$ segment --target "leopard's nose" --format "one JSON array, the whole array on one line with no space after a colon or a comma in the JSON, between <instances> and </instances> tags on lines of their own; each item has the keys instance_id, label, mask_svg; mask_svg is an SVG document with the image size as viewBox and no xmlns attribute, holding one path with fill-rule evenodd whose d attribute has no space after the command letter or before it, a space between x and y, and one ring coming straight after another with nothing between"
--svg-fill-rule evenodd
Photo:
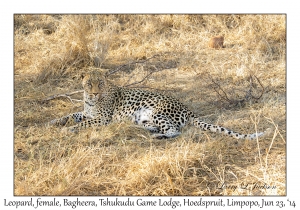
<instances>
[{"instance_id":1,"label":"leopard's nose","mask_svg":"<svg viewBox=\"0 0 300 210\"><path fill-rule=\"evenodd\" d=\"M99 94L97 93L93 93L94 96L97 96Z\"/></svg>"}]
</instances>

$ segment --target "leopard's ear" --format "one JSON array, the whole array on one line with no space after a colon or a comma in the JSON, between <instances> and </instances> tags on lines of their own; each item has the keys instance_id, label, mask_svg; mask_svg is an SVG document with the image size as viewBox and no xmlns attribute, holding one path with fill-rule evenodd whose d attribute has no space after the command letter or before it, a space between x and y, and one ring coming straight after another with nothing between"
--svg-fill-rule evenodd
<instances>
[{"instance_id":1,"label":"leopard's ear","mask_svg":"<svg viewBox=\"0 0 300 210\"><path fill-rule=\"evenodd\" d=\"M109 71L105 70L101 69L102 70L97 70L97 75L105 79L108 77L107 72Z\"/></svg>"},{"instance_id":2,"label":"leopard's ear","mask_svg":"<svg viewBox=\"0 0 300 210\"><path fill-rule=\"evenodd\" d=\"M103 71L103 76L106 78L108 78L111 73L108 73L111 71L105 71L104 73Z\"/></svg>"},{"instance_id":3,"label":"leopard's ear","mask_svg":"<svg viewBox=\"0 0 300 210\"><path fill-rule=\"evenodd\" d=\"M96 76L104 79L107 79L108 76L107 73L109 71L105 70L95 70L94 72Z\"/></svg>"}]
</instances>

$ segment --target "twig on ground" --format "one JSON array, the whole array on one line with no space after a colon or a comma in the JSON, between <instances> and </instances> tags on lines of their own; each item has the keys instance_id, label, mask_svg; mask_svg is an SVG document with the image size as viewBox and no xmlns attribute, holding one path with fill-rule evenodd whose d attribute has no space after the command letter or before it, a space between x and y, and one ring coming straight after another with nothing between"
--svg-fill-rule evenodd
<instances>
[{"instance_id":1,"label":"twig on ground","mask_svg":"<svg viewBox=\"0 0 300 210\"><path fill-rule=\"evenodd\" d=\"M69 96L75 95L73 94L83 93L83 90L78 90L70 93L60 94L58 94L50 96L47 98L43 100L43 102L51 100L58 98L68 98L74 105L73 101L78 102L82 102L82 100L77 99L73 99Z\"/></svg>"},{"instance_id":2,"label":"twig on ground","mask_svg":"<svg viewBox=\"0 0 300 210\"><path fill-rule=\"evenodd\" d=\"M219 83L215 82L215 81L211 76L210 74L209 76L211 80L214 84L215 85L219 88L219 89L224 95L224 97L220 94L216 87L213 87L213 88L218 95L219 95L221 99L228 101L230 103L232 103L232 100L229 99L226 93L221 87Z\"/></svg>"},{"instance_id":3,"label":"twig on ground","mask_svg":"<svg viewBox=\"0 0 300 210\"><path fill-rule=\"evenodd\" d=\"M252 97L256 99L257 99L257 100L261 98L261 97L264 93L265 89L258 77L254 75L254 76L262 88L263 89L259 97Z\"/></svg>"},{"instance_id":4,"label":"twig on ground","mask_svg":"<svg viewBox=\"0 0 300 210\"><path fill-rule=\"evenodd\" d=\"M153 71L152 71L149 73L142 79L140 81L134 82L130 84L123 86L126 87L138 84L143 82L144 81L154 73L157 72L162 71L162 69L158 70L157 69Z\"/></svg>"},{"instance_id":5,"label":"twig on ground","mask_svg":"<svg viewBox=\"0 0 300 210\"><path fill-rule=\"evenodd\" d=\"M250 82L249 87L246 91L242 91L245 92L246 93L244 97L241 99L231 99L218 82L213 79L211 75L209 75L210 80L213 84L213 88L214 90L218 95L222 101L226 101L230 104L232 104L235 106L239 105L237 104L242 104L246 102L246 101L250 101L252 99L259 100L262 96L264 93L265 89L258 77L254 75L250 75ZM255 87L255 83L253 77L256 79L260 86L261 86L262 90L259 96L257 97L256 98L253 94L253 90ZM243 90L239 90L241 91Z\"/></svg>"}]
</instances>

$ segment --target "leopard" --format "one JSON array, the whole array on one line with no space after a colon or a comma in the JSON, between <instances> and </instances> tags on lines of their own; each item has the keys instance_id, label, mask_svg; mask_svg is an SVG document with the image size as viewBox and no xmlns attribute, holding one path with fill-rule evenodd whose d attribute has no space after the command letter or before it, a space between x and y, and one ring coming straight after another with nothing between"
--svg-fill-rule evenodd
<instances>
[{"instance_id":1,"label":"leopard","mask_svg":"<svg viewBox=\"0 0 300 210\"><path fill-rule=\"evenodd\" d=\"M178 136L182 133L182 128L188 125L192 125L203 130L223 134L238 139L244 139L253 140L264 135L267 131L261 132L257 132L250 134L242 134L231 130L221 126L204 122L185 105L174 97L155 91L150 91L142 89L128 88L119 86L110 81L104 73L95 70L81 75L83 91L83 111L72 113L62 117L50 121L51 125L63 126L67 127L70 131L74 132L91 127L105 126L113 122L119 122L127 119L149 131L154 138L162 139L163 138L174 138Z\"/></svg>"}]
</instances>

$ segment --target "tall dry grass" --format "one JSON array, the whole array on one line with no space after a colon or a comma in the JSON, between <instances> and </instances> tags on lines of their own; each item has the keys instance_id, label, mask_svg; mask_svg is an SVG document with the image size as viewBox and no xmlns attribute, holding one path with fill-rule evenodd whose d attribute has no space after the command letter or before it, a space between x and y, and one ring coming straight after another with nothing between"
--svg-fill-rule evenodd
<instances>
[{"instance_id":1,"label":"tall dry grass","mask_svg":"<svg viewBox=\"0 0 300 210\"><path fill-rule=\"evenodd\" d=\"M15 195L286 195L286 20L284 15L14 15L14 75L15 104L14 111L14 170L15 176L14 189ZM145 63L128 65L109 78L119 85L125 85L141 80L153 67L163 70L152 75L142 84L136 85L155 89L178 98L206 121L216 123L240 132L247 133L264 130L270 127L274 130L269 136L253 141L237 141L228 137L199 130L192 127L184 127L182 135L175 139L159 140L151 138L148 132L133 125L129 122L114 123L106 127L84 130L78 134L70 133L62 133L60 128L49 127L44 124L54 118L82 109L82 103L73 104L67 99L52 100L46 103L41 103L47 96L81 89L79 75L91 68L111 70L123 65L148 58L156 54L161 55ZM212 88L208 75L215 79L232 98L243 98L249 84L249 75L256 75L264 85L265 89L262 98L236 106L231 106L221 101L219 96ZM209 39L217 35L225 35L224 48L217 50L207 47ZM255 188L255 185L275 186L275 189ZM249 184L247 189L240 188L241 184Z\"/></svg>"}]
</instances>

